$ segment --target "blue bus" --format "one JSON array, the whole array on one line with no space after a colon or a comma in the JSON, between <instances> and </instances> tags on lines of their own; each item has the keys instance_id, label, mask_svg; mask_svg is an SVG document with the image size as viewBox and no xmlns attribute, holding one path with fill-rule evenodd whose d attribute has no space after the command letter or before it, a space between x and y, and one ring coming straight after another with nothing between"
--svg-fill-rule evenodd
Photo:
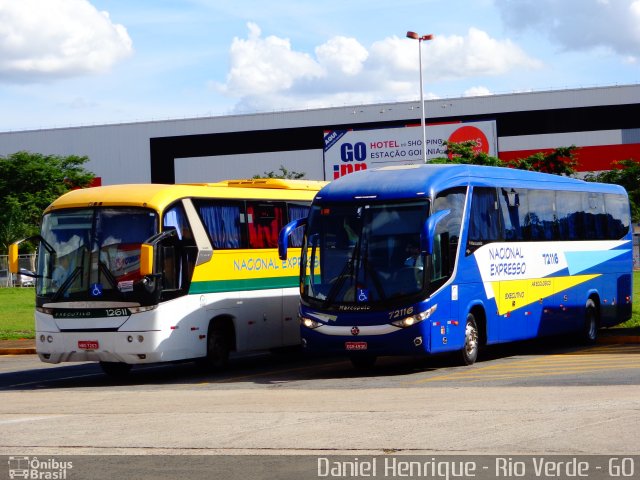
<instances>
[{"instance_id":1,"label":"blue bus","mask_svg":"<svg viewBox=\"0 0 640 480\"><path fill-rule=\"evenodd\" d=\"M481 346L549 335L574 334L587 342L595 342L599 328L615 325L631 318L632 286L632 234L628 196L621 186L593 183L561 176L497 167L428 164L375 169L358 172L337 179L320 190L314 200L308 218L291 222L280 232L279 255L286 259L289 234L304 225L304 243L300 260L300 321L303 346L309 351L348 354L355 367L371 367L379 356L429 354L454 351L463 365L475 363Z\"/></svg>"}]
</instances>

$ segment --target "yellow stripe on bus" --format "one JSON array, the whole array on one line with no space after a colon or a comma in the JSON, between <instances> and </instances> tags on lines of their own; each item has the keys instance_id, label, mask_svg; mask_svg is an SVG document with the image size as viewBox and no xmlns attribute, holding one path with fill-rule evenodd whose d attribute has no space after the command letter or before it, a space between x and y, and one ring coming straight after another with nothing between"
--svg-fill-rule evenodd
<instances>
[{"instance_id":1,"label":"yellow stripe on bus","mask_svg":"<svg viewBox=\"0 0 640 480\"><path fill-rule=\"evenodd\" d=\"M507 313L543 300L556 294L588 281L599 276L599 274L592 274L588 275L581 275L558 277L552 277L522 280L515 280L496 282L491 283L499 314L503 315Z\"/></svg>"}]
</instances>

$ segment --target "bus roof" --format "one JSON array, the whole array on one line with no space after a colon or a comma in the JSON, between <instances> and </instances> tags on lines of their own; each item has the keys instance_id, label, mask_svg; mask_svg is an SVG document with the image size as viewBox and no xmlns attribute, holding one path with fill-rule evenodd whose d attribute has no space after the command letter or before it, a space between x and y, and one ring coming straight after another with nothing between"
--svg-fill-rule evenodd
<instances>
[{"instance_id":1,"label":"bus roof","mask_svg":"<svg viewBox=\"0 0 640 480\"><path fill-rule=\"evenodd\" d=\"M317 194L317 199L327 199L338 201L348 201L356 199L387 200L433 197L435 193L457 186L506 186L514 188L532 188L566 190L578 190L624 194L626 190L617 185L594 183L563 176L508 168L458 164L420 164L414 165L398 166L359 171L339 178L326 186Z\"/></svg>"},{"instance_id":2,"label":"bus roof","mask_svg":"<svg viewBox=\"0 0 640 480\"><path fill-rule=\"evenodd\" d=\"M124 184L73 190L58 198L47 207L44 213L63 208L72 208L96 206L122 206L145 207L160 211L173 202L182 198L213 198L267 200L288 200L311 201L315 195L327 182L307 180L263 179L251 179L249 180L227 180L215 183L201 184Z\"/></svg>"}]
</instances>

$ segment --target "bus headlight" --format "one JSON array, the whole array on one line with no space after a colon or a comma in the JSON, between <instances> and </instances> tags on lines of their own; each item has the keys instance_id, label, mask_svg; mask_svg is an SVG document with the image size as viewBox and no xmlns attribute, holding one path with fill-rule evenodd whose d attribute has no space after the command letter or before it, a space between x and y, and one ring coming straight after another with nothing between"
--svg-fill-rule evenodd
<instances>
[{"instance_id":1,"label":"bus headlight","mask_svg":"<svg viewBox=\"0 0 640 480\"><path fill-rule=\"evenodd\" d=\"M419 313L415 315L410 316L391 322L391 324L397 327L403 328L407 328L425 320L429 319L431 315L435 312L437 308L437 304L431 307L425 311Z\"/></svg>"},{"instance_id":2,"label":"bus headlight","mask_svg":"<svg viewBox=\"0 0 640 480\"><path fill-rule=\"evenodd\" d=\"M309 318L300 316L299 318L301 325L307 328L311 329L315 329L323 325L322 323L316 321Z\"/></svg>"}]
</instances>

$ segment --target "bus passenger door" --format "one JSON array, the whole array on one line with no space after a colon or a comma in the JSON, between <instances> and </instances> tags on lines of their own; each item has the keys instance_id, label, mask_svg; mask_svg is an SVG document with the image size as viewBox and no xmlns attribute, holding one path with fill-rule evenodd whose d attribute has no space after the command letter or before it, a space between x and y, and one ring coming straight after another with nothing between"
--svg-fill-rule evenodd
<instances>
[{"instance_id":1,"label":"bus passenger door","mask_svg":"<svg viewBox=\"0 0 640 480\"><path fill-rule=\"evenodd\" d=\"M283 346L295 345L299 345L301 341L300 332L300 325L298 319L298 313L300 301L300 296L298 288L283 289L282 303L283 307L282 314L283 318L282 327L282 342Z\"/></svg>"},{"instance_id":2,"label":"bus passenger door","mask_svg":"<svg viewBox=\"0 0 640 480\"><path fill-rule=\"evenodd\" d=\"M286 206L284 202L261 201L247 201L246 206L246 221L248 236L248 251L247 265L253 265L248 272L250 283L254 283L257 289L245 291L240 295L244 296L248 314L247 319L249 323L249 340L251 349L264 349L282 346L283 317L282 312L283 305L282 272L282 267L277 255L278 235L286 222Z\"/></svg>"},{"instance_id":3,"label":"bus passenger door","mask_svg":"<svg viewBox=\"0 0 640 480\"><path fill-rule=\"evenodd\" d=\"M268 349L282 345L282 289L276 288L240 292L241 309L242 311L241 320L245 325L247 333L247 350L254 350Z\"/></svg>"}]
</instances>

